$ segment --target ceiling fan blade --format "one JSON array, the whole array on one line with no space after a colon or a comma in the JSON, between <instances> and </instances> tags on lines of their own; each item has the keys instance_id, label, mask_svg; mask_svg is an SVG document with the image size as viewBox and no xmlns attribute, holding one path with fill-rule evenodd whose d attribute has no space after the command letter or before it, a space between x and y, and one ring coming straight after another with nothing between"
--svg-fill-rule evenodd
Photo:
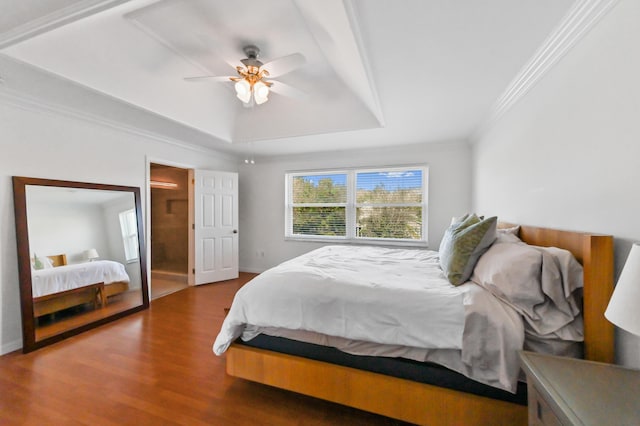
<instances>
[{"instance_id":1,"label":"ceiling fan blade","mask_svg":"<svg viewBox=\"0 0 640 426\"><path fill-rule=\"evenodd\" d=\"M204 81L211 82L219 82L230 81L231 76L196 76L192 77L185 77L184 80L188 82L200 82Z\"/></svg>"},{"instance_id":2,"label":"ceiling fan blade","mask_svg":"<svg viewBox=\"0 0 640 426\"><path fill-rule=\"evenodd\" d=\"M298 53L294 53L289 55L278 58L264 64L260 69L266 69L269 73L269 77L277 77L283 75L292 71L298 68L306 63L306 60L303 54Z\"/></svg>"},{"instance_id":3,"label":"ceiling fan blade","mask_svg":"<svg viewBox=\"0 0 640 426\"><path fill-rule=\"evenodd\" d=\"M308 94L302 91L284 83L278 81L270 80L272 84L270 87L270 91L277 94L288 97L296 99L303 99L307 98Z\"/></svg>"}]
</instances>

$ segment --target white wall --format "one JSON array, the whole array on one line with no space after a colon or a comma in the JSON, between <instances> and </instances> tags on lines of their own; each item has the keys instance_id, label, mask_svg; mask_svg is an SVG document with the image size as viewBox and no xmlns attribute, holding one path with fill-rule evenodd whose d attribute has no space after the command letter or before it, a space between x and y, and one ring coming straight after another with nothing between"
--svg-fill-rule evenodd
<instances>
[{"instance_id":1,"label":"white wall","mask_svg":"<svg viewBox=\"0 0 640 426\"><path fill-rule=\"evenodd\" d=\"M27 193L29 236L29 244L32 255L45 256L61 254L66 254L68 264L81 263L87 260L85 254L88 249L95 248L103 259L113 259L108 243L106 228L102 208L98 205L90 205L82 203L33 203Z\"/></svg>"},{"instance_id":2,"label":"white wall","mask_svg":"<svg viewBox=\"0 0 640 426\"><path fill-rule=\"evenodd\" d=\"M4 102L0 95L0 353L4 353L21 347L21 327L19 299L19 287L11 175L134 186L144 188L148 157L189 165L193 167L229 171L237 171L236 161L228 156L210 151L188 150L174 145L69 116L45 112L15 103ZM146 191L142 189L143 207Z\"/></svg>"},{"instance_id":3,"label":"white wall","mask_svg":"<svg viewBox=\"0 0 640 426\"><path fill-rule=\"evenodd\" d=\"M485 135L475 144L473 158L473 203L476 211L486 214L497 214L504 220L526 224L611 234L615 237L617 277L624 263L632 241L640 241L640 226L638 219L640 200L640 5L637 0L621 0L619 4L509 112ZM626 365L640 367L640 339L618 331L617 360Z\"/></svg>"},{"instance_id":4,"label":"white wall","mask_svg":"<svg viewBox=\"0 0 640 426\"><path fill-rule=\"evenodd\" d=\"M452 216L463 214L469 210L471 201L470 180L471 155L469 145L455 142L447 144L427 144L406 146L390 149L348 151L285 157L277 159L260 160L254 165L241 165L239 177L240 271L261 272L283 261L323 245L315 242L284 241L285 181L285 171L309 170L330 168L427 164L429 168L428 233L429 247L437 250L443 234Z\"/></svg>"}]
</instances>

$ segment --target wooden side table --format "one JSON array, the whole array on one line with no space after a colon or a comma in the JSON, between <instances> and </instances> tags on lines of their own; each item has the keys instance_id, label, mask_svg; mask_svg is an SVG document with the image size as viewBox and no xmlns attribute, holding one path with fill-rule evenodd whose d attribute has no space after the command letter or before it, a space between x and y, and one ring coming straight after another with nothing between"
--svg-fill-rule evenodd
<instances>
[{"instance_id":1,"label":"wooden side table","mask_svg":"<svg viewBox=\"0 0 640 426\"><path fill-rule=\"evenodd\" d=\"M545 355L529 352L520 352L521 364L526 374L528 386L529 425L640 425L640 371L629 369L614 365L570 358Z\"/></svg>"}]
</instances>

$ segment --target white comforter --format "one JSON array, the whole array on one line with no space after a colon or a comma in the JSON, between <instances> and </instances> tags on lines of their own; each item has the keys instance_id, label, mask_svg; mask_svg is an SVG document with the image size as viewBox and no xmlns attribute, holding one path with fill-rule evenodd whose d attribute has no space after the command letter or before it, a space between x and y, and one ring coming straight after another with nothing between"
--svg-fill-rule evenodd
<instances>
[{"instance_id":1,"label":"white comforter","mask_svg":"<svg viewBox=\"0 0 640 426\"><path fill-rule=\"evenodd\" d=\"M117 262L105 260L60 266L46 269L32 271L32 287L33 297L39 297L86 286L92 284L103 282L106 284L119 281L129 282L129 277L123 264Z\"/></svg>"},{"instance_id":2,"label":"white comforter","mask_svg":"<svg viewBox=\"0 0 640 426\"><path fill-rule=\"evenodd\" d=\"M213 347L215 353L221 355L237 337L249 340L265 330L300 330L357 342L371 342L383 345L387 353L402 353L410 358L436 361L482 382L511 391L515 390L518 373L517 349L521 349L524 336L522 322L516 312L473 283L455 287L448 282L440 269L437 251L394 249L359 246L326 246L286 262L261 274L239 290Z\"/></svg>"}]
</instances>

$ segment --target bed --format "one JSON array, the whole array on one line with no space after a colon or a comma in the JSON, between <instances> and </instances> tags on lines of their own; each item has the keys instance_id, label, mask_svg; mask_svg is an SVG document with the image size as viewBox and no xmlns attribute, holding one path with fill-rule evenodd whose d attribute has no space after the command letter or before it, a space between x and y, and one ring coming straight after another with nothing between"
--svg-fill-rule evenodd
<instances>
[{"instance_id":1,"label":"bed","mask_svg":"<svg viewBox=\"0 0 640 426\"><path fill-rule=\"evenodd\" d=\"M38 259L41 265L41 269L32 269L32 291L34 306L34 316L38 317L72 307L89 303L93 304L94 309L100 306L106 306L109 297L127 291L129 287L129 277L123 264L107 260L101 260L76 264L67 264L66 255L60 254ZM36 263L34 258L32 264Z\"/></svg>"},{"instance_id":2,"label":"bed","mask_svg":"<svg viewBox=\"0 0 640 426\"><path fill-rule=\"evenodd\" d=\"M252 346L235 341L226 350L227 373L233 376L301 393L417 424L463 424L467 425L502 424L527 424L527 409L521 402L466 390L462 391L401 377L395 377L379 371L362 370L357 363L337 365L330 361L314 359L298 354L293 354L281 349L265 349L257 345ZM524 226L519 228L519 238L527 244L545 247L558 247L570 251L582 265L584 278L582 317L584 324L584 337L583 350L585 359L607 362L613 362L613 326L604 319L603 314L613 288L613 240L611 236L598 235ZM508 223L500 227L514 228ZM355 356L356 362L364 357ZM285 344L290 341L286 338L282 340ZM397 366L391 366L391 370L397 370Z\"/></svg>"}]
</instances>

